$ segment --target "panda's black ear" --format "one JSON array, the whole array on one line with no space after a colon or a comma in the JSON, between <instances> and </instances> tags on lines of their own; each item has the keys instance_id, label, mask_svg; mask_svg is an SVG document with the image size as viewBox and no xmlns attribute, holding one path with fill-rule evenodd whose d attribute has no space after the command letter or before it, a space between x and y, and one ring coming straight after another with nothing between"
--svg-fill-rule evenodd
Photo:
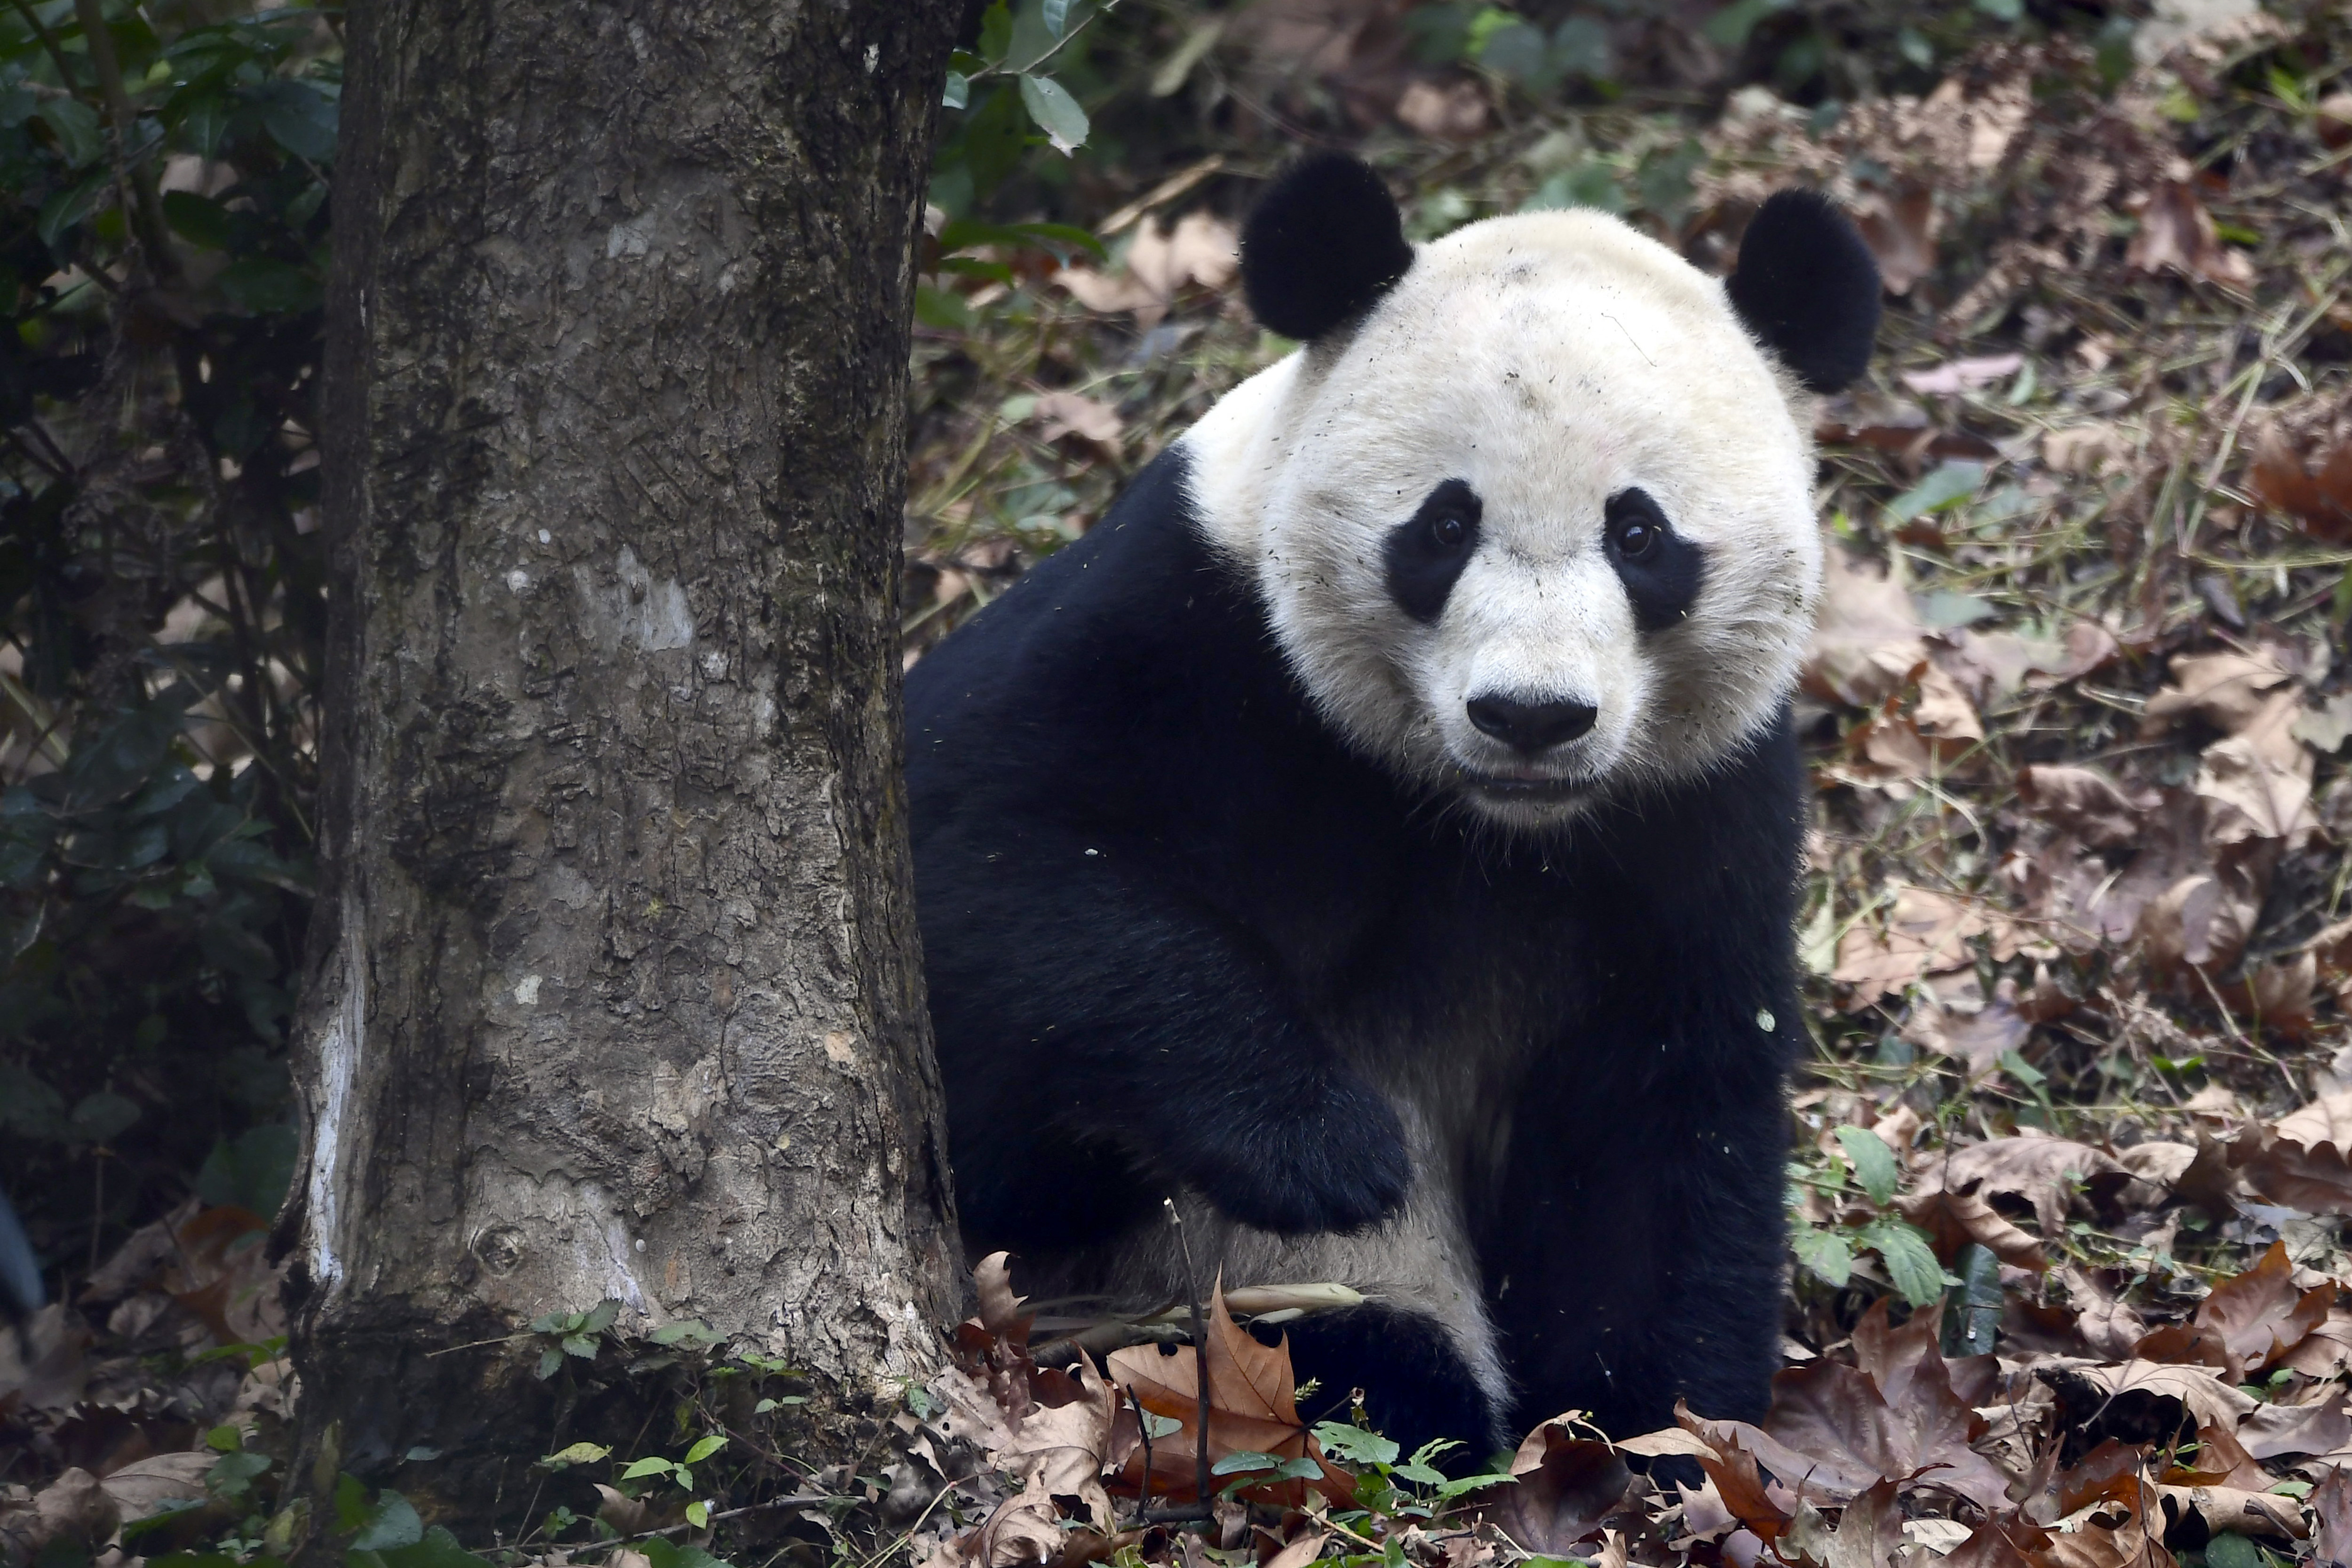
<instances>
[{"instance_id":1,"label":"panda's black ear","mask_svg":"<svg viewBox=\"0 0 2352 1568\"><path fill-rule=\"evenodd\" d=\"M1402 234L1400 210L1378 174L1359 159L1328 152L1307 155L1283 171L1263 195L1246 220L1242 237L1241 270L1247 302L1259 321L1274 332L1302 341L1314 339L1356 316L1402 277L1413 261L1412 248Z\"/></svg>"},{"instance_id":2,"label":"panda's black ear","mask_svg":"<svg viewBox=\"0 0 2352 1568\"><path fill-rule=\"evenodd\" d=\"M1730 301L1747 326L1811 392L1835 393L1863 373L1870 358L1880 317L1881 279L1872 254L1853 226L1827 198L1813 191L1784 190L1765 201L1741 238L1737 267L1727 286Z\"/></svg>"}]
</instances>

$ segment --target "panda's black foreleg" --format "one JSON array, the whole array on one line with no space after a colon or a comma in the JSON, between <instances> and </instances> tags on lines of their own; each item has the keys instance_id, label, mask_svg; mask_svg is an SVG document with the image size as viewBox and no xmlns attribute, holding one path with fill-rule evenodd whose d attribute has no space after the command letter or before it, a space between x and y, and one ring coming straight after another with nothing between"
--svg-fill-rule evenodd
<instances>
[{"instance_id":1,"label":"panda's black foreleg","mask_svg":"<svg viewBox=\"0 0 2352 1568\"><path fill-rule=\"evenodd\" d=\"M950 1111L950 1151L966 1231L980 1245L1057 1250L1088 1243L1117 1209L1101 1189L1150 1204L1189 1185L1240 1222L1287 1235L1353 1230L1371 1224L1402 1204L1412 1176L1402 1128L1389 1103L1338 1057L1304 1016L1262 942L1159 871L1150 855L1107 836L1091 841L1064 828L994 823L985 850L942 840L928 845L919 865L920 913L939 1054Z\"/></svg>"},{"instance_id":2,"label":"panda's black foreleg","mask_svg":"<svg viewBox=\"0 0 2352 1568\"><path fill-rule=\"evenodd\" d=\"M1361 1389L1367 1418L1372 1428L1399 1444L1404 1458L1438 1438L1459 1444L1436 1458L1439 1468L1452 1473L1474 1473L1490 1458L1503 1413L1494 1408L1470 1366L1442 1325L1419 1313L1368 1304L1299 1319L1286 1326L1295 1375L1301 1384L1315 1379L1315 1391L1299 1398L1299 1416L1310 1426L1319 1420L1349 1421L1350 1392Z\"/></svg>"},{"instance_id":3,"label":"panda's black foreleg","mask_svg":"<svg viewBox=\"0 0 2352 1568\"><path fill-rule=\"evenodd\" d=\"M1696 1058L1683 1071L1654 1043L1648 1050L1669 1065L1654 1078L1558 1085L1547 1114L1559 1134L1515 1142L1505 1186L1517 1199L1482 1254L1486 1292L1520 1394L1514 1425L1528 1426L1570 1407L1586 1411L1614 1437L1671 1426L1677 1398L1706 1417L1761 1420L1777 1365L1784 1267L1787 1118L1773 1043L1744 1058Z\"/></svg>"}]
</instances>

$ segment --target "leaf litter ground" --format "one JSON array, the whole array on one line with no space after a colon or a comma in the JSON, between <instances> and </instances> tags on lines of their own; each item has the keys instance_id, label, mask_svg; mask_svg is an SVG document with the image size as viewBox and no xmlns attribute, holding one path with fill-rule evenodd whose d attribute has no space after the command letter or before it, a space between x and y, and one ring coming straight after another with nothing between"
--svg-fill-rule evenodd
<instances>
[{"instance_id":1,"label":"leaf litter ground","mask_svg":"<svg viewBox=\"0 0 2352 1568\"><path fill-rule=\"evenodd\" d=\"M1787 1363L1760 1426L1686 1411L1663 1432L1601 1434L1568 1411L1459 1481L1357 1425L1301 1422L1286 1353L1244 1327L1349 1299L1328 1283L1246 1280L1211 1293L1199 1348L1180 1311L1141 1325L1032 1315L992 1259L949 1371L888 1428L898 1462L881 1475L741 1471L708 1519L789 1503L861 1563L906 1551L935 1565L1118 1560L1298 1568L1318 1557L1461 1568L1528 1559L2096 1568L2180 1559L2252 1568L2265 1556L2352 1563L2352 686L2343 627L2352 609L2352 27L2317 8L2297 18L2246 13L2122 75L2065 41L1980 48L1923 96L1864 100L1832 120L1748 88L1696 131L1681 108L1525 112L1491 79L1374 80L1335 56L1313 66L1384 100L1370 148L1404 194L1416 236L1567 192L1627 205L1632 220L1719 268L1760 195L1794 180L1829 187L1861 220L1893 290L1878 369L1820 412L1831 592L1800 701L1818 791L1802 947L1816 1050L1795 1096ZM1104 203L1108 261L1007 249L930 276L919 340L907 577L908 659L1100 512L1120 483L1223 391L1286 350L1250 324L1234 294L1234 214L1281 152L1247 140ZM290 1380L257 1216L194 1207L147 1229L32 1323L0 1331L0 1549L14 1562L80 1547L122 1565L163 1544L210 1539L248 1561L273 1547L247 1492L283 1445ZM545 1462L625 1568L728 1544L593 1443ZM604 1323L541 1346L565 1377L612 1347ZM418 1540L385 1493L356 1539ZM839 1543L856 1510L885 1522L855 1552ZM1663 1459L1697 1484L1650 1479Z\"/></svg>"},{"instance_id":2,"label":"leaf litter ground","mask_svg":"<svg viewBox=\"0 0 2352 1568\"><path fill-rule=\"evenodd\" d=\"M1818 788L1802 944L1816 1055L1797 1089L1787 1365L1760 1426L1688 1411L1666 1432L1596 1434L1568 1411L1496 1464L1511 1479L1453 1491L1342 1423L1275 1440L1213 1373L1219 1343L1270 1354L1249 1332L1213 1321L1208 1446L1227 1494L1199 1542L1136 1511L1186 1502L1200 1426L1189 1363L1117 1346L1121 1327L1167 1337L1174 1323L1035 1326L1063 1356L1077 1344L1147 1373L1087 1429L1118 1530L1067 1497L1064 1535L1024 1546L1065 1562L1123 1553L1291 1565L1312 1554L1457 1567L1536 1556L1622 1562L2027 1564L2352 1560L2352 930L2346 617L2352 613L2352 110L2343 16L2242 14L2111 79L2091 49L2062 41L1979 48L1927 95L1859 102L1833 121L1746 89L1701 132L1685 194L1628 216L1710 266L1726 260L1753 205L1791 180L1828 187L1857 215L1890 282L1890 313L1874 376L1820 411L1831 588L1799 708ZM1210 180L1142 217L1125 262L982 287L971 328L923 332L908 587L910 659L1036 555L1082 531L1129 474L1224 390L1287 346L1255 333L1233 293L1233 228ZM1563 126L1540 115L1474 140L1380 148L1419 236L1539 196ZM1654 120L1601 110L1570 119L1585 158L1640 191L1663 134ZM967 1531L940 1520L934 1564L1016 1563L974 1507ZM1139 1498L1140 1422L1162 1422L1150 1503ZM966 1326L1017 1361L1026 1341L1003 1315ZM1703 1485L1654 1484L1643 1471L1669 1455L1695 1463ZM1344 1491L1304 1473L1324 1465L1356 1472Z\"/></svg>"}]
</instances>

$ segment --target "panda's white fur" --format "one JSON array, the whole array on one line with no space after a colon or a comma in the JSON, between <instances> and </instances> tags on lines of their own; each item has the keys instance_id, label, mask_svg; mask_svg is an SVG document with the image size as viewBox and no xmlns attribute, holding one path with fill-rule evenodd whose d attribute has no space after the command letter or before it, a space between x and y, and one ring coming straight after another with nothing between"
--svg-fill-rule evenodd
<instances>
[{"instance_id":1,"label":"panda's white fur","mask_svg":"<svg viewBox=\"0 0 2352 1568\"><path fill-rule=\"evenodd\" d=\"M1411 268L1353 331L1301 349L1225 395L1187 435L1194 500L1217 542L1255 573L1285 652L1328 718L1360 746L1407 777L1441 790L1468 773L1634 788L1699 773L1753 735L1791 691L1821 592L1822 553L1811 496L1811 398L1759 348L1727 300L1724 285L1611 216L1558 211L1486 219L1419 248ZM1655 498L1675 531L1703 546L1707 563L1699 603L1681 626L1644 637L1601 545L1604 500L1633 485ZM1482 542L1433 627L1408 620L1384 585L1381 542L1440 481L1465 479L1486 503ZM1590 733L1532 765L1470 725L1465 700L1495 687L1582 700L1600 710ZM1498 799L1464 796L1502 826L1538 829L1575 812L1578 799Z\"/></svg>"}]
</instances>

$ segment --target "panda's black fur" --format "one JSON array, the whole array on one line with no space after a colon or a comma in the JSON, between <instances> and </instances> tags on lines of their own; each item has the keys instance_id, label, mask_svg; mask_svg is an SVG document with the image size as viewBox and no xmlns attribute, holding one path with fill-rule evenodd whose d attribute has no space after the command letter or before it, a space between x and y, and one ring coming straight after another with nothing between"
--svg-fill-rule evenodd
<instances>
[{"instance_id":1,"label":"panda's black fur","mask_svg":"<svg viewBox=\"0 0 2352 1568\"><path fill-rule=\"evenodd\" d=\"M1383 1038L1443 1037L1468 1015L1538 1047L1480 1070L1486 1157L1437 1178L1455 1184L1511 1392L1504 1395L1432 1318L1373 1303L1288 1324L1297 1375L1319 1379L1326 1405L1364 1388L1374 1423L1409 1445L1439 1436L1486 1443L1572 1407L1622 1436L1667 1424L1676 1397L1714 1416L1760 1417L1778 1347L1788 1067L1801 1042L1791 955L1803 776L1785 711L1703 779L1597 805L1556 836L1500 835L1349 748L1299 688L1254 584L1202 537L1180 445L1150 466L1085 538L1050 557L916 665L907 679L908 767L921 925L962 1222L973 1254L1011 1248L1017 1278L1086 1282L1087 1258L1162 1219L1162 1195L1190 1190L1239 1221L1284 1234L1354 1230L1395 1209L1412 1173L1397 1112L1325 1037L1333 1019L1381 1019ZM1339 296L1302 300L1310 268L1286 241L1279 273L1251 277L1251 297L1318 331L1340 328L1392 281L1391 265L1330 268ZM1323 215L1323 226L1381 235L1380 222ZM1793 368L1809 350L1752 327ZM1328 163L1303 175L1310 194L1343 181ZM1851 234L1827 208L1806 208L1838 240Z\"/></svg>"}]
</instances>

